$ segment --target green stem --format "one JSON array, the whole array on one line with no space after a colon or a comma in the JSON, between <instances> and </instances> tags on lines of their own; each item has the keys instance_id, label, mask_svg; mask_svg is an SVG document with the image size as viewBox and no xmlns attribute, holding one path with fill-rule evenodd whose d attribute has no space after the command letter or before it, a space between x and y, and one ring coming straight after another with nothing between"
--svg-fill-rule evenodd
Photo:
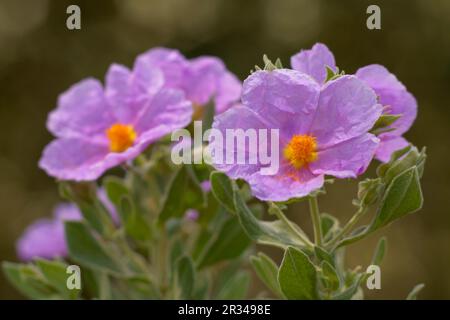
<instances>
[{"instance_id":1,"label":"green stem","mask_svg":"<svg viewBox=\"0 0 450 320\"><path fill-rule=\"evenodd\" d=\"M274 208L276 209L272 212L282 221L283 221L288 228L308 247L312 248L314 245L308 238L297 230L284 214L279 208Z\"/></svg>"},{"instance_id":2,"label":"green stem","mask_svg":"<svg viewBox=\"0 0 450 320\"><path fill-rule=\"evenodd\" d=\"M314 234L315 244L318 246L322 246L323 237L322 234L322 229L320 215L318 204L317 197L313 196L315 197L309 197L309 201L310 211L312 221L314 230Z\"/></svg>"},{"instance_id":3,"label":"green stem","mask_svg":"<svg viewBox=\"0 0 450 320\"><path fill-rule=\"evenodd\" d=\"M326 242L326 246L331 248L332 247L338 243L338 241L345 237L353 228L357 223L362 216L367 212L367 208L366 207L364 208L360 208L351 218L347 223L336 236L327 243Z\"/></svg>"}]
</instances>

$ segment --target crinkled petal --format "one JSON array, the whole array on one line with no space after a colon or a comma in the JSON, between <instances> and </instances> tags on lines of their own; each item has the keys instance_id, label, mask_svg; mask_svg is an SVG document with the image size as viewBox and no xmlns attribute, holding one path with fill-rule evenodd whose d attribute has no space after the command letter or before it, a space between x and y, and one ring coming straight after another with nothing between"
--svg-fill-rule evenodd
<instances>
[{"instance_id":1,"label":"crinkled petal","mask_svg":"<svg viewBox=\"0 0 450 320\"><path fill-rule=\"evenodd\" d=\"M329 66L332 70L336 71L335 59L334 56L327 46L321 43L317 43L309 50L303 50L291 57L291 64L292 68L299 71L307 74L314 78L318 83L322 84L326 79L327 74L326 70L326 66Z\"/></svg>"},{"instance_id":2,"label":"crinkled petal","mask_svg":"<svg viewBox=\"0 0 450 320\"><path fill-rule=\"evenodd\" d=\"M238 102L240 98L242 89L242 84L240 80L236 76L230 72L225 72L222 76L219 81L217 93L215 97L215 110L216 114L222 113L234 104Z\"/></svg>"},{"instance_id":3,"label":"crinkled petal","mask_svg":"<svg viewBox=\"0 0 450 320\"><path fill-rule=\"evenodd\" d=\"M355 75L360 79L364 81L371 87L375 90L383 90L387 89L399 91L406 90L405 86L396 78L396 76L389 72L384 66L376 64L372 64L358 69Z\"/></svg>"},{"instance_id":4,"label":"crinkled petal","mask_svg":"<svg viewBox=\"0 0 450 320\"><path fill-rule=\"evenodd\" d=\"M163 76L161 72L158 68L152 68L148 62L142 60L136 62L133 71L123 66L116 64L111 65L106 76L106 85L105 94L109 104L118 122L123 123L133 123L136 119L137 115L145 108L154 94L160 90L164 82Z\"/></svg>"},{"instance_id":5,"label":"crinkled petal","mask_svg":"<svg viewBox=\"0 0 450 320\"><path fill-rule=\"evenodd\" d=\"M109 151L107 144L95 143L85 139L73 138L61 138L53 141L45 148L42 156L39 162L39 166L51 176L55 177L62 180L74 180L78 181L85 180L94 180L102 174L106 169L100 165Z\"/></svg>"},{"instance_id":6,"label":"crinkled petal","mask_svg":"<svg viewBox=\"0 0 450 320\"><path fill-rule=\"evenodd\" d=\"M148 141L150 139L153 141L173 131L173 130L182 128L189 124L191 120L193 110L191 102L185 99L183 92L173 89L164 89L157 93L148 105L138 117L136 123L135 127L137 131L142 137Z\"/></svg>"},{"instance_id":7,"label":"crinkled petal","mask_svg":"<svg viewBox=\"0 0 450 320\"><path fill-rule=\"evenodd\" d=\"M409 145L408 141L402 137L390 137L380 136L381 141L379 147L377 148L375 157L379 160L383 162L387 162L389 161L392 154L394 152L403 148L404 148Z\"/></svg>"},{"instance_id":8,"label":"crinkled petal","mask_svg":"<svg viewBox=\"0 0 450 320\"><path fill-rule=\"evenodd\" d=\"M219 82L226 70L222 61L218 58L205 56L206 57L201 57L190 60L188 69L186 73L183 88L186 94L186 97L195 104L199 105L203 105L209 102L218 91L219 86Z\"/></svg>"},{"instance_id":9,"label":"crinkled petal","mask_svg":"<svg viewBox=\"0 0 450 320\"><path fill-rule=\"evenodd\" d=\"M319 149L324 149L334 145L359 136L369 131L380 116L382 112L382 106L377 103L377 98L375 92L363 82L354 76L342 76L337 79L329 82L324 86L320 95L319 106L315 115L311 126L309 132L314 135L317 139Z\"/></svg>"},{"instance_id":10,"label":"crinkled petal","mask_svg":"<svg viewBox=\"0 0 450 320\"><path fill-rule=\"evenodd\" d=\"M70 88L58 97L58 107L49 114L47 124L48 130L58 137L84 136L89 137L100 134L114 122L114 117L106 101L101 83L95 79L90 78L81 81Z\"/></svg>"},{"instance_id":11,"label":"crinkled petal","mask_svg":"<svg viewBox=\"0 0 450 320\"><path fill-rule=\"evenodd\" d=\"M310 169L313 173L318 175L322 174L331 175L340 178L355 178L366 170L372 159L379 144L379 139L373 135L368 133L358 137L348 140L318 152L317 160L309 164Z\"/></svg>"},{"instance_id":12,"label":"crinkled petal","mask_svg":"<svg viewBox=\"0 0 450 320\"><path fill-rule=\"evenodd\" d=\"M270 129L269 124L259 115L249 108L241 106L234 107L215 117L212 127L215 131L220 132L222 140L214 138L211 134L209 148L211 151L212 161L215 168L224 172L232 178L242 178L247 177L259 170L260 166L258 159L258 150L255 148L258 146L263 147L259 144L258 133L258 129ZM240 129L246 132L248 129L255 130L258 143L253 143L251 149L247 138L245 143L239 143L228 134L228 138L226 132L244 135L235 130ZM240 152L244 157L244 163L240 164L237 163L237 157ZM270 137L270 132L267 130L267 147L269 151L271 144ZM226 158L233 159L232 163L227 163Z\"/></svg>"},{"instance_id":13,"label":"crinkled petal","mask_svg":"<svg viewBox=\"0 0 450 320\"><path fill-rule=\"evenodd\" d=\"M280 129L280 136L283 141L291 138L293 134L304 134L310 126L317 108L320 90L320 86L310 77L298 71L285 69L271 71L259 71L255 72L244 81L242 99L243 104L253 110L268 122L271 127Z\"/></svg>"},{"instance_id":14,"label":"crinkled petal","mask_svg":"<svg viewBox=\"0 0 450 320\"><path fill-rule=\"evenodd\" d=\"M52 141L45 149L39 163L40 168L46 171L49 175L62 180L89 181L97 179L107 170L134 158L144 151L147 146L155 139L154 136L160 137L161 133L156 130L145 136L139 136L134 145L123 152L119 153L109 151L109 146L105 143L100 143L74 138L65 138Z\"/></svg>"},{"instance_id":15,"label":"crinkled petal","mask_svg":"<svg viewBox=\"0 0 450 320\"><path fill-rule=\"evenodd\" d=\"M252 190L253 195L259 199L265 201L285 201L294 198L305 196L321 187L324 182L324 175L313 175L308 169L294 170L288 165L281 167L279 173L275 175L262 175L258 173L253 174L248 180Z\"/></svg>"},{"instance_id":16,"label":"crinkled petal","mask_svg":"<svg viewBox=\"0 0 450 320\"><path fill-rule=\"evenodd\" d=\"M185 74L188 68L189 63L187 59L177 50L165 48L154 48L138 56L136 61L144 61L155 67L159 68L163 72L164 78L164 86L171 88L182 88L185 80Z\"/></svg>"},{"instance_id":17,"label":"crinkled petal","mask_svg":"<svg viewBox=\"0 0 450 320\"><path fill-rule=\"evenodd\" d=\"M391 73L384 67L380 65L369 65L358 70L356 76L364 81L375 90L376 93L379 97L379 102L384 106L388 106L387 113L394 114L399 114L402 116L391 125L395 130L389 132L388 136L398 136L406 132L412 125L417 115L417 102L413 95L407 91L404 85Z\"/></svg>"}]
</instances>

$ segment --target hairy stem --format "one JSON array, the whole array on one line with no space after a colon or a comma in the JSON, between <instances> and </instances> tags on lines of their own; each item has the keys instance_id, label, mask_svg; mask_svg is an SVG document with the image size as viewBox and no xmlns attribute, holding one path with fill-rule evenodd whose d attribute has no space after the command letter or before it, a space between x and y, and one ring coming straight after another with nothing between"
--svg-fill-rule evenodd
<instances>
[{"instance_id":1,"label":"hairy stem","mask_svg":"<svg viewBox=\"0 0 450 320\"><path fill-rule=\"evenodd\" d=\"M326 246L331 248L331 247L335 246L338 242L340 240L346 236L353 228L358 222L361 217L366 213L368 209L366 207L362 208L362 206L351 218L347 223L336 236L327 243L326 242Z\"/></svg>"},{"instance_id":2,"label":"hairy stem","mask_svg":"<svg viewBox=\"0 0 450 320\"><path fill-rule=\"evenodd\" d=\"M310 211L312 221L314 230L314 236L315 244L318 246L322 246L323 237L322 233L322 229L320 215L318 204L317 197L313 196L315 197L309 197L309 201Z\"/></svg>"},{"instance_id":3,"label":"hairy stem","mask_svg":"<svg viewBox=\"0 0 450 320\"><path fill-rule=\"evenodd\" d=\"M314 245L307 237L298 231L284 214L279 208L275 206L275 208L273 212L290 230L308 247L312 248Z\"/></svg>"}]
</instances>

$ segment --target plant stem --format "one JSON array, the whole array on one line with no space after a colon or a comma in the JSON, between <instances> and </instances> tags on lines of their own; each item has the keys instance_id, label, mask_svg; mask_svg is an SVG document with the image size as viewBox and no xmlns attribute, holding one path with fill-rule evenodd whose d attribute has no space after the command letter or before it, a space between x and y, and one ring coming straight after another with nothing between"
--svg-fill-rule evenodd
<instances>
[{"instance_id":1,"label":"plant stem","mask_svg":"<svg viewBox=\"0 0 450 320\"><path fill-rule=\"evenodd\" d=\"M282 211L280 209L276 207L273 211L273 212L280 220L284 222L287 227L307 246L311 248L315 245L306 237L301 233L293 226L291 221L289 221Z\"/></svg>"},{"instance_id":2,"label":"plant stem","mask_svg":"<svg viewBox=\"0 0 450 320\"><path fill-rule=\"evenodd\" d=\"M312 196L309 199L310 212L314 230L314 234L315 244L318 246L322 246L322 242L323 238L322 233L322 229L320 215L317 198L318 197Z\"/></svg>"},{"instance_id":3,"label":"plant stem","mask_svg":"<svg viewBox=\"0 0 450 320\"><path fill-rule=\"evenodd\" d=\"M337 242L350 232L357 223L362 216L367 212L367 208L366 207L364 208L360 208L351 218L347 223L336 236L327 243L326 242L326 246L331 248L332 247L337 244Z\"/></svg>"}]
</instances>

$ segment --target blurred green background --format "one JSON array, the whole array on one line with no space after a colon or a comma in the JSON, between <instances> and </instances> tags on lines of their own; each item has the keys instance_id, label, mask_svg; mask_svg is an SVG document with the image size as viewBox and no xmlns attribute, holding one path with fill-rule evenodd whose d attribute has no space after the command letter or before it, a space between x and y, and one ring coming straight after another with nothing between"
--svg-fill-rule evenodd
<instances>
[{"instance_id":1,"label":"blurred green background","mask_svg":"<svg viewBox=\"0 0 450 320\"><path fill-rule=\"evenodd\" d=\"M365 1L269 0L252 1L210 0L136 0L121 1L0 0L0 260L16 261L15 242L26 226L37 218L50 215L58 196L55 182L36 166L41 152L51 138L45 127L47 113L54 108L58 94L84 77L93 76L102 79L109 65L114 61L130 66L137 54L155 46L177 47L189 57L204 54L218 55L243 80L255 64L262 64L262 54L281 58L285 65L289 65L289 57L302 48L308 48L318 41L326 43L334 53L339 67L350 74L359 67L372 63L382 63L399 78L418 99L420 115L406 137L420 147L427 146L429 156L423 181L425 204L422 212L410 216L350 248L348 261L351 266L368 264L378 238L383 234L388 235L389 247L382 269L382 290L366 292L369 298L403 299L416 283L422 282L427 285L420 298L433 299L450 299L450 197L449 142L450 134L450 0ZM351 200L356 191L355 181L341 181L329 187L329 194L320 201L322 210L335 214L342 219L347 219L353 210ZM382 30L369 31L366 27L366 9L370 3L381 6ZM82 30L69 31L66 27L66 9L71 3L81 6ZM291 208L290 216L303 225L309 225L308 209L301 204ZM20 297L0 274L0 298L16 298ZM279 257L280 252L272 251Z\"/></svg>"}]
</instances>

